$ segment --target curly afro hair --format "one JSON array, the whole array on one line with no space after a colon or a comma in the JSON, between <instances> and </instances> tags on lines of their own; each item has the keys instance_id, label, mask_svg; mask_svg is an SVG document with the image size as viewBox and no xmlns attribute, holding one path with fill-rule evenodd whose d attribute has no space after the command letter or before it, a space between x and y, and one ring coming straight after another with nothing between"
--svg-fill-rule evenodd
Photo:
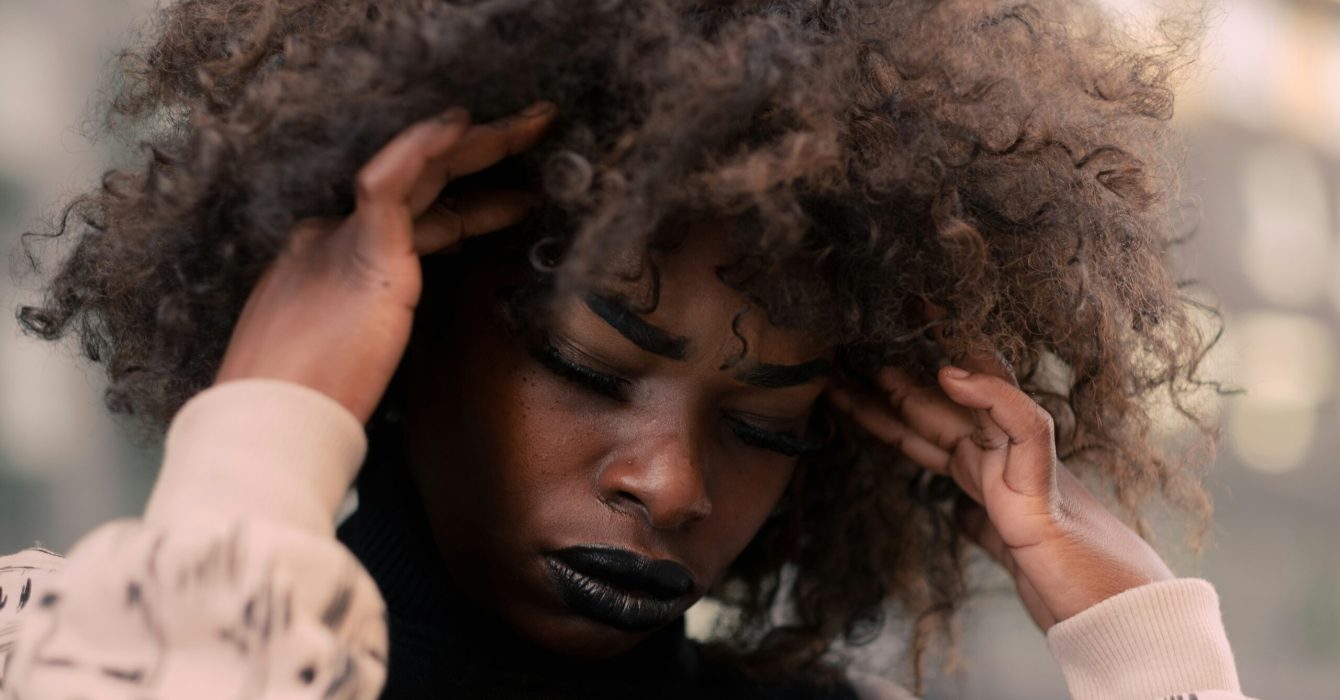
<instances>
[{"instance_id":1,"label":"curly afro hair","mask_svg":"<svg viewBox=\"0 0 1340 700\"><path fill-rule=\"evenodd\" d=\"M24 238L78 237L38 304L19 308L21 326L41 339L76 334L87 357L106 366L108 407L160 430L189 396L210 384L247 293L300 219L351 212L354 174L381 145L411 122L460 104L484 122L543 98L560 105L559 120L543 144L516 159L547 195L531 233L534 276L550 289L576 288L613 255L654 245L655 232L685 215L729 215L738 262L720 274L776 322L834 338L845 371L859 377L886 363L932 371L937 350L926 331L938 325L949 357L998 351L1056 421L1059 451L1072 469L1107 491L1129 522L1156 496L1203 517L1209 506L1190 461L1168 459L1154 425L1154 405L1172 405L1208 438L1210 427L1190 406L1210 338L1171 270L1169 249L1178 239L1179 206L1171 82L1191 51L1175 30L1143 46L1113 28L1095 6L1070 0L1022 3L985 0L589 0L180 0L161 9L144 42L122 55L120 79L103 116L107 131L142 141L142 166L108 171L97 188L71 202L51 229ZM966 594L962 544L954 533L955 490L828 416L829 447L804 459L782 513L768 522L714 594L739 607L741 622L716 650L756 672L810 667L838 644L868 641L892 612L912 620L913 663Z\"/></svg>"}]
</instances>

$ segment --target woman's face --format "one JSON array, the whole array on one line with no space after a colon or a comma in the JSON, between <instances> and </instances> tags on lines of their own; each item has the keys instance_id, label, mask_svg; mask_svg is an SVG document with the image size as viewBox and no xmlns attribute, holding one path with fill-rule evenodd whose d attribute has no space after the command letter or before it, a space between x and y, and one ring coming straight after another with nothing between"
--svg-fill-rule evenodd
<instances>
[{"instance_id":1,"label":"woman's face","mask_svg":"<svg viewBox=\"0 0 1340 700\"><path fill-rule=\"evenodd\" d=\"M828 375L832 348L800 333L770 325L761 310L737 316L748 302L717 279L714 267L729 261L723 244L725 221L696 225L682 245L655 258L661 277L659 304L649 313L637 313L618 298L622 291L639 300L641 285L617 280L561 305L538 344L516 337L498 311L498 296L516 276L500 270L471 276L459 298L449 335L430 350L414 348L407 408L407 453L445 563L467 596L497 612L523 636L556 651L593 658L619 654L681 614L720 577L768 519L792 477L810 413Z\"/></svg>"}]
</instances>

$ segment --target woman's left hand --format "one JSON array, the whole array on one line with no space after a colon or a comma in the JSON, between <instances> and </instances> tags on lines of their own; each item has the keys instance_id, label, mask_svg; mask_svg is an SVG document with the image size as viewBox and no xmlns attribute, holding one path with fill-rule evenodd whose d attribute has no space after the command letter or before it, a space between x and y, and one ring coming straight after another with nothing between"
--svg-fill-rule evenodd
<instances>
[{"instance_id":1,"label":"woman's left hand","mask_svg":"<svg viewBox=\"0 0 1340 700\"><path fill-rule=\"evenodd\" d=\"M1144 540L1106 509L1058 459L1051 416L1020 388L1002 361L994 358L964 362L971 370L948 366L939 369L937 386L920 386L899 368L884 368L876 377L878 393L846 385L829 389L830 400L873 436L892 445L923 468L951 477L981 508L974 509L963 519L966 532L1011 573L1026 609L1043 630L1129 588L1174 577L1164 562Z\"/></svg>"}]
</instances>

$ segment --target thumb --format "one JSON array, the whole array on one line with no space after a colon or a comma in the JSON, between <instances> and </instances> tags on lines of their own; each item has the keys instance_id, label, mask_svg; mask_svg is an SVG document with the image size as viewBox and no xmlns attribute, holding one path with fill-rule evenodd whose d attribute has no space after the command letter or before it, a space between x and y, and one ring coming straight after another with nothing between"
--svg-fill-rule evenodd
<instances>
[{"instance_id":1,"label":"thumb","mask_svg":"<svg viewBox=\"0 0 1340 700\"><path fill-rule=\"evenodd\" d=\"M941 369L939 376L941 386L950 398L961 405L981 412L1004 436L997 444L982 444L983 449L1008 449L1009 453L1003 476L1006 485L1015 492L1031 496L1046 496L1054 489L1056 457L1053 419L1047 412L1012 382L994 375L970 372L957 367L948 366Z\"/></svg>"}]
</instances>

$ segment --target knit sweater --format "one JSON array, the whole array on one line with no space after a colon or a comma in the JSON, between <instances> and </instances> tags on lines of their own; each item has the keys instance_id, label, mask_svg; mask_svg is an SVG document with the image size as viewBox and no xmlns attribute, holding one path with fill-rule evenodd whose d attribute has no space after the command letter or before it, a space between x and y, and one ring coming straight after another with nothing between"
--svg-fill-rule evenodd
<instances>
[{"instance_id":1,"label":"knit sweater","mask_svg":"<svg viewBox=\"0 0 1340 700\"><path fill-rule=\"evenodd\" d=\"M298 384L253 378L216 385L191 399L175 417L167 433L163 467L142 518L111 522L86 535L65 559L36 548L0 559L0 700L38 700L76 698L377 698L385 684L388 647L386 604L371 575L335 536L335 517L367 453L367 437L358 419L331 398ZM1178 579L1129 589L1051 627L1046 639L1074 698L1244 700L1212 585L1201 579ZM912 697L893 683L869 675L850 679L861 699L903 700Z\"/></svg>"}]
</instances>

